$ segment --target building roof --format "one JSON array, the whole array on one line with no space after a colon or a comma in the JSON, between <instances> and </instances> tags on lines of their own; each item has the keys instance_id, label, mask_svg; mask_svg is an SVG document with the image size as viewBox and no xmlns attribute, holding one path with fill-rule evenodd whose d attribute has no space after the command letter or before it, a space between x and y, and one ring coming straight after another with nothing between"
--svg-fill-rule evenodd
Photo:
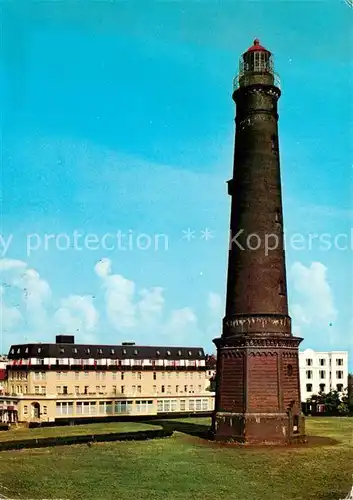
<instances>
[{"instance_id":1,"label":"building roof","mask_svg":"<svg viewBox=\"0 0 353 500\"><path fill-rule=\"evenodd\" d=\"M260 46L260 42L258 38L257 37L254 41L252 46L247 49L246 53L250 52L259 51L270 53L266 48L261 45Z\"/></svg>"},{"instance_id":2,"label":"building roof","mask_svg":"<svg viewBox=\"0 0 353 500\"><path fill-rule=\"evenodd\" d=\"M64 358L93 359L105 358L114 359L169 359L173 360L182 359L188 359L192 360L199 359L205 359L204 349L200 347L137 346L138 345L100 345L64 343L38 343L34 344L29 344L11 345L8 356L9 360L25 358Z\"/></svg>"}]
</instances>

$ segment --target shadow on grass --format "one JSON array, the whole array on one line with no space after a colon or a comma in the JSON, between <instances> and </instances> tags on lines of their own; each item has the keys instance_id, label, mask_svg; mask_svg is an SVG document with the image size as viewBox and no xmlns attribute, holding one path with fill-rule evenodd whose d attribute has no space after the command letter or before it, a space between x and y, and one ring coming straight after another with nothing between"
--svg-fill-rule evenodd
<instances>
[{"instance_id":1,"label":"shadow on grass","mask_svg":"<svg viewBox=\"0 0 353 500\"><path fill-rule=\"evenodd\" d=\"M183 422L176 420L151 420L143 422L150 425L160 426L166 431L174 431L183 433L192 436L201 438L206 440L210 439L210 426L196 423L189 423Z\"/></svg>"}]
</instances>

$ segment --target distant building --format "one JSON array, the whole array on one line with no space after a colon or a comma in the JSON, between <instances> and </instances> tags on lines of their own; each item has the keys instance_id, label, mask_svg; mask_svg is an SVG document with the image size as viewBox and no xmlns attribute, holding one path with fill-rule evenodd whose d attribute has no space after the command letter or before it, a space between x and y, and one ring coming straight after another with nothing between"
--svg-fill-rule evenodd
<instances>
[{"instance_id":1,"label":"distant building","mask_svg":"<svg viewBox=\"0 0 353 500\"><path fill-rule=\"evenodd\" d=\"M347 389L348 383L348 351L329 351L321 352L310 349L299 352L300 381L301 385L301 401L305 403L307 399L320 392L327 393L332 390L336 390L342 393Z\"/></svg>"},{"instance_id":2,"label":"distant building","mask_svg":"<svg viewBox=\"0 0 353 500\"><path fill-rule=\"evenodd\" d=\"M124 343L120 345L89 345L75 344L73 336L61 335L56 337L56 343L11 345L8 357L6 397L17 412L16 419L22 422L53 422L65 419L81 420L85 418L92 418L183 413L198 413L211 412L214 407L214 395L210 390L210 383L207 375L206 358L204 351L201 347L166 347L138 346L133 343Z\"/></svg>"}]
</instances>

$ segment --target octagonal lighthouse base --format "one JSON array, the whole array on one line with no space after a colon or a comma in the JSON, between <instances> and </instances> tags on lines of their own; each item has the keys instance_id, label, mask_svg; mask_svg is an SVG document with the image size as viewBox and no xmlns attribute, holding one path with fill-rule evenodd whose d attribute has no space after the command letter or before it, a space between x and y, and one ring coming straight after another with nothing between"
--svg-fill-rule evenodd
<instances>
[{"instance_id":1,"label":"octagonal lighthouse base","mask_svg":"<svg viewBox=\"0 0 353 500\"><path fill-rule=\"evenodd\" d=\"M212 428L211 432L213 440L231 443L232 442L247 445L282 445L301 444L306 443L304 416L293 416L287 413L243 413L221 412L214 412L212 420Z\"/></svg>"}]
</instances>

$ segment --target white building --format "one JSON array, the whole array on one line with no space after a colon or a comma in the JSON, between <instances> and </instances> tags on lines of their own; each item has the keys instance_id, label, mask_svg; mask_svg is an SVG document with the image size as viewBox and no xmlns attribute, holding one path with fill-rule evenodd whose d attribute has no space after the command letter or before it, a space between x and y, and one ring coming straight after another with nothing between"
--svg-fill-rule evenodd
<instances>
[{"instance_id":1,"label":"white building","mask_svg":"<svg viewBox=\"0 0 353 500\"><path fill-rule=\"evenodd\" d=\"M342 351L320 352L311 349L307 349L299 353L300 380L301 386L301 401L304 402L313 395L323 392L327 393L331 390L337 390L342 393L347 387L348 383L348 351Z\"/></svg>"}]
</instances>

